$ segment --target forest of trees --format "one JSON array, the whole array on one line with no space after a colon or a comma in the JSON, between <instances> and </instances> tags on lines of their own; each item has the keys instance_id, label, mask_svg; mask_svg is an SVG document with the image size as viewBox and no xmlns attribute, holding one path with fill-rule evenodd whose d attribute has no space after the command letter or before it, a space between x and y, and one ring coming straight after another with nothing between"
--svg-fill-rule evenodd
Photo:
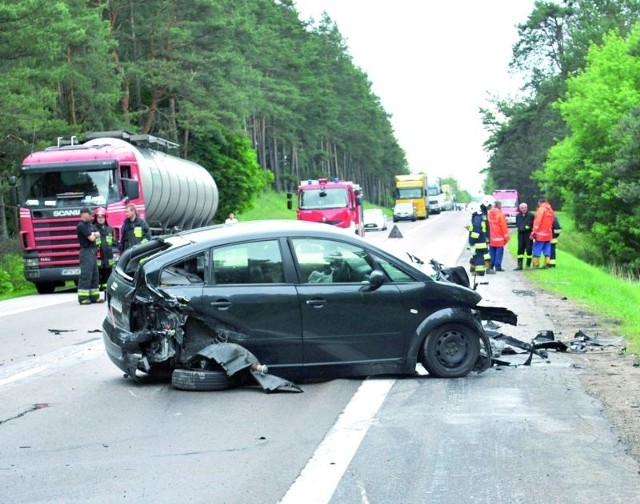
<instances>
[{"instance_id":1,"label":"forest of trees","mask_svg":"<svg viewBox=\"0 0 640 504\"><path fill-rule=\"evenodd\" d=\"M502 187L517 187L526 201L535 203L538 197L545 196L572 216L578 230L588 233L601 252L600 263L637 276L640 272L640 80L640 0L568 0L552 2L537 0L527 20L518 27L519 38L513 49L512 68L526 76L525 99L495 99L493 106L482 111L485 124L490 133L486 147L491 156L487 172L491 183Z\"/></svg>"},{"instance_id":2,"label":"forest of trees","mask_svg":"<svg viewBox=\"0 0 640 504\"><path fill-rule=\"evenodd\" d=\"M15 221L5 215L8 176L17 174L22 159L30 152L55 143L55 138L95 131L120 129L162 137L180 144L180 154L210 169L220 189L221 203L218 216L248 208L257 192L269 186L278 191L292 190L302 179L324 176L355 180L363 186L366 199L375 204L388 204L395 173L409 173L405 155L397 141L388 116L363 70L354 65L337 26L327 15L316 23L301 20L292 0L52 0L11 0L0 3L0 202L0 232L4 238L15 233ZM518 28L519 38L513 49L512 69L526 77L522 97L495 97L480 113L490 137L484 146L489 154L486 186L516 187L531 204L542 194L573 215L580 230L591 232L604 257L634 274L640 272L639 244L640 234L640 150L637 140L640 135L640 29L633 23L640 18L640 0L537 0L528 18Z\"/></svg>"},{"instance_id":3,"label":"forest of trees","mask_svg":"<svg viewBox=\"0 0 640 504\"><path fill-rule=\"evenodd\" d=\"M303 178L327 176L359 181L369 201L386 205L396 173L408 173L405 156L394 135L388 115L373 92L366 74L354 65L336 25L326 16L315 25L301 20L291 0L65 0L12 0L0 3L0 115L0 181L5 202L8 175L17 175L21 161L29 152L54 144L58 136L81 135L90 131L124 130L155 135L180 144L180 155L200 163L212 172L220 192L219 216L246 208L259 191L269 185L278 191L294 189ZM2 227L2 235L15 231L10 224Z\"/></svg>"}]
</instances>

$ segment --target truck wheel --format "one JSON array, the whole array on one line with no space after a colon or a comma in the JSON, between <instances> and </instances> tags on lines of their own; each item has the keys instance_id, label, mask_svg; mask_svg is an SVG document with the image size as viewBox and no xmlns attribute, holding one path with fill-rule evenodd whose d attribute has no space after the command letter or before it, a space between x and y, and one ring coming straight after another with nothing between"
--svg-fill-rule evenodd
<instances>
[{"instance_id":1,"label":"truck wheel","mask_svg":"<svg viewBox=\"0 0 640 504\"><path fill-rule=\"evenodd\" d=\"M420 361L431 376L442 378L456 378L465 376L472 371L479 356L480 350L480 343L479 336L469 327L456 323L446 323L432 330L425 339L420 354Z\"/></svg>"},{"instance_id":2,"label":"truck wheel","mask_svg":"<svg viewBox=\"0 0 640 504\"><path fill-rule=\"evenodd\" d=\"M233 380L223 371L200 370L184 369L175 369L172 374L171 382L173 387L180 390L197 391L215 391L230 389L233 384Z\"/></svg>"},{"instance_id":3,"label":"truck wheel","mask_svg":"<svg viewBox=\"0 0 640 504\"><path fill-rule=\"evenodd\" d=\"M36 289L39 294L50 294L54 292L56 284L52 282L37 282L39 283L35 283L35 285Z\"/></svg>"}]
</instances>

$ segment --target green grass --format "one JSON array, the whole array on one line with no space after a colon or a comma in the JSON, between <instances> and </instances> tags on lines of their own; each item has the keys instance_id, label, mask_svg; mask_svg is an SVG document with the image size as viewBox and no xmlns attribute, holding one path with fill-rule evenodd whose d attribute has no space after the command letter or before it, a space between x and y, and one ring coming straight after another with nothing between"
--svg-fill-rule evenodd
<instances>
[{"instance_id":1,"label":"green grass","mask_svg":"<svg viewBox=\"0 0 640 504\"><path fill-rule=\"evenodd\" d=\"M238 221L277 219L296 219L295 200L293 200L294 205L292 210L287 209L287 199L285 193L277 193L273 191L266 191L258 196L257 200L252 209L243 212L237 215Z\"/></svg>"}]
</instances>

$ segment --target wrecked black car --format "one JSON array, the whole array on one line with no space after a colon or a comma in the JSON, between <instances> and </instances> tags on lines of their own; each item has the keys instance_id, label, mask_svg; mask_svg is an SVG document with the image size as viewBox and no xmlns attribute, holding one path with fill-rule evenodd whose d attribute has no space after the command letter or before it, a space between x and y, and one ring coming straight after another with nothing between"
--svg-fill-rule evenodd
<instances>
[{"instance_id":1,"label":"wrecked black car","mask_svg":"<svg viewBox=\"0 0 640 504\"><path fill-rule=\"evenodd\" d=\"M172 384L180 389L213 390L233 386L239 377L252 375L267 390L295 386L291 381L390 374L413 374L419 361L431 376L446 378L462 377L473 371L483 371L491 365L490 345L481 323L482 319L499 319L511 323L512 316L494 308L477 306L482 297L468 285L468 277L455 283L440 271L433 275L354 236L347 235L327 225L297 221L254 221L227 226L222 225L156 238L124 252L109 280L106 295L108 313L103 323L104 342L110 359L129 376L141 373L172 376Z\"/></svg>"}]
</instances>

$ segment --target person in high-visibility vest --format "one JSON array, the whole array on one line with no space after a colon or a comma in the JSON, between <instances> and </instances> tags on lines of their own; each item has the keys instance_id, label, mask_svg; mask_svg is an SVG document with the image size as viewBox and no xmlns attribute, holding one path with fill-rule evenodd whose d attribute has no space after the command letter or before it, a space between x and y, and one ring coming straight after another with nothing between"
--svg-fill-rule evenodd
<instances>
[{"instance_id":1,"label":"person in high-visibility vest","mask_svg":"<svg viewBox=\"0 0 640 504\"><path fill-rule=\"evenodd\" d=\"M470 259L470 272L480 276L484 276L487 269L489 267L490 259L488 247L488 234L489 230L488 226L487 217L488 206L483 203L480 207L480 210L476 211L472 214L471 223L467 228L469 232L468 247L472 252L472 256Z\"/></svg>"},{"instance_id":2,"label":"person in high-visibility vest","mask_svg":"<svg viewBox=\"0 0 640 504\"><path fill-rule=\"evenodd\" d=\"M106 208L99 207L94 212L94 225L98 230L100 235L95 242L97 248L96 255L99 274L99 286L100 290L106 290L107 281L118 258L117 249L117 242L114 230L108 223Z\"/></svg>"},{"instance_id":3,"label":"person in high-visibility vest","mask_svg":"<svg viewBox=\"0 0 640 504\"><path fill-rule=\"evenodd\" d=\"M489 244L489 251L491 264L488 273L492 273L498 271L503 271L502 264L504 249L510 238L508 227L505 216L502 210L502 203L499 201L495 201L493 208L490 209L488 213L489 233L490 237Z\"/></svg>"},{"instance_id":4,"label":"person in high-visibility vest","mask_svg":"<svg viewBox=\"0 0 640 504\"><path fill-rule=\"evenodd\" d=\"M554 216L554 212L551 206L546 199L542 198L538 200L538 208L535 214L531 238L534 242L533 247L533 268L540 268L540 259L543 254L545 258L545 267L548 267L550 263L552 233Z\"/></svg>"}]
</instances>

